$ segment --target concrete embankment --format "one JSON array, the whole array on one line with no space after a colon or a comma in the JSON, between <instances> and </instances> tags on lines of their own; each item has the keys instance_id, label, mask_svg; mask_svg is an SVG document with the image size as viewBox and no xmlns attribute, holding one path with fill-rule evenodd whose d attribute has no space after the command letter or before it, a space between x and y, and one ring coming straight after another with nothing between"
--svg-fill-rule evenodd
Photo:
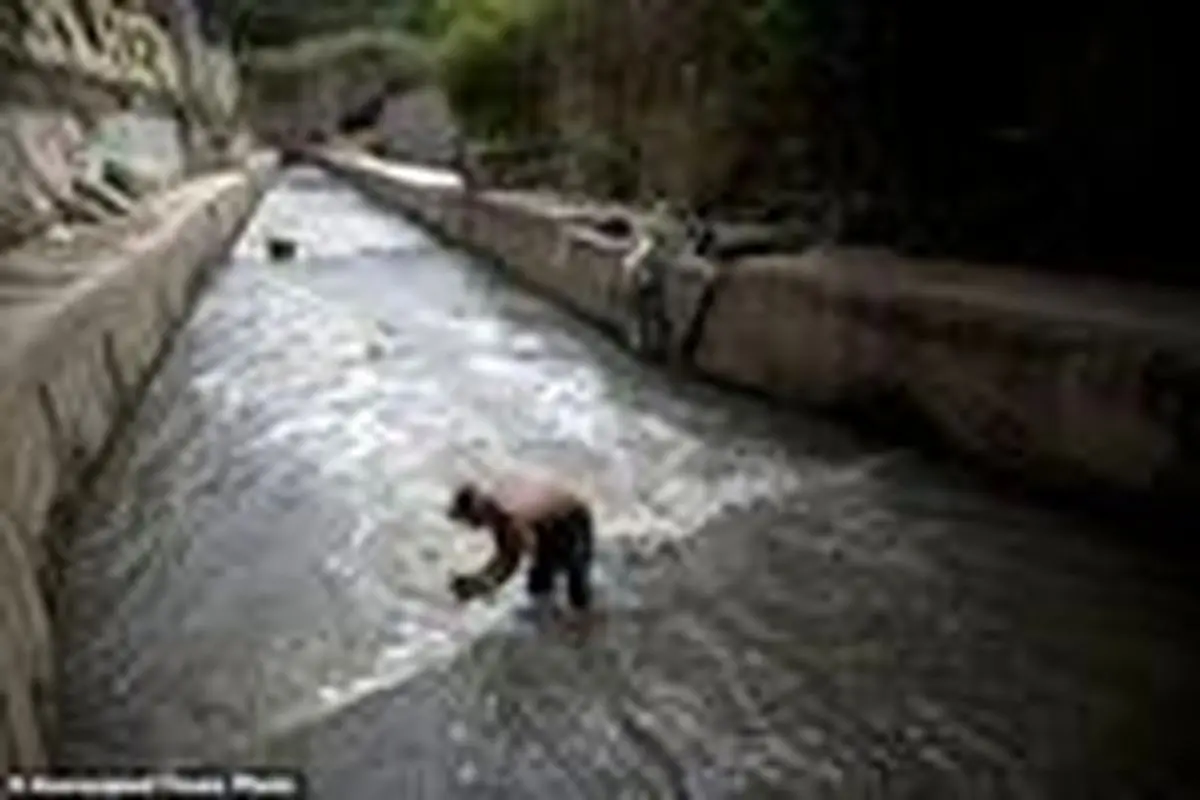
<instances>
[{"instance_id":1,"label":"concrete embankment","mask_svg":"<svg viewBox=\"0 0 1200 800\"><path fill-rule=\"evenodd\" d=\"M174 332L190 311L211 270L222 261L276 173L274 154L257 154L242 167L202 177L145 201L132 215L106 228L79 228L69 237L45 237L0 254L0 485L0 771L43 764L53 734L54 676L49 608L54 580L53 542L47 536L56 514L70 502L143 387Z\"/></svg>"},{"instance_id":2,"label":"concrete embankment","mask_svg":"<svg viewBox=\"0 0 1200 800\"><path fill-rule=\"evenodd\" d=\"M692 363L701 374L782 399L827 406L850 405L916 412L956 448L1008 471L1054 487L1104 487L1129 497L1184 497L1200 488L1196 429L1200 379L1200 300L1133 286L1058 277L1018 269L911 260L881 250L829 249L740 259L722 267L726 276L707 316ZM620 261L626 246L578 223L580 208L552 198L513 192L484 192L467 199L459 184L348 151L323 151L309 157L370 195L446 236L504 263L514 275L602 325L619 328L628 313L619 287ZM681 263L668 284L668 314L676 331L685 328L710 265Z\"/></svg>"}]
</instances>

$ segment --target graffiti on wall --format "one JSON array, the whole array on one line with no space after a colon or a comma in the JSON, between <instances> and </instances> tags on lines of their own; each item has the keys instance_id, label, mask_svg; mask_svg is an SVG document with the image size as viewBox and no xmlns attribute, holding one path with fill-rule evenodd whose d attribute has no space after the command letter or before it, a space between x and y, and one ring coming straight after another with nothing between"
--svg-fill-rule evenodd
<instances>
[{"instance_id":1,"label":"graffiti on wall","mask_svg":"<svg viewBox=\"0 0 1200 800\"><path fill-rule=\"evenodd\" d=\"M170 37L156 21L145 12L139 0L3 0L10 6L0 30L0 48L20 60L44 67L55 67L87 74L108 82L134 85L147 90L175 95L180 89L179 64Z\"/></svg>"}]
</instances>

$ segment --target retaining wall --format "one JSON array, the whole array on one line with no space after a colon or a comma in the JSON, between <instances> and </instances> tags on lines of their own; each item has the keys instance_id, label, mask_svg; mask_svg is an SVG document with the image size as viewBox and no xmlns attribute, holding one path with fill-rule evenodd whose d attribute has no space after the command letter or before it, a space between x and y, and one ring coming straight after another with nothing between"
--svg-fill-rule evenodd
<instances>
[{"instance_id":1,"label":"retaining wall","mask_svg":"<svg viewBox=\"0 0 1200 800\"><path fill-rule=\"evenodd\" d=\"M1115 488L1134 496L1187 496L1200 488L1197 437L1200 392L1200 299L1138 287L1051 276L1027 270L908 260L882 250L832 249L734 261L711 309L693 364L702 374L776 397L821 405L899 403L933 423L951 443L989 463L1054 486ZM354 152L326 150L310 157L379 200L454 239L505 263L514 275L600 323L617 328L626 314L616 285L624 246L572 221L576 211L551 199L510 192L484 192L467 201L458 185L426 179L407 169ZM668 284L669 315L679 329L689 313L709 265L680 263Z\"/></svg>"},{"instance_id":2,"label":"retaining wall","mask_svg":"<svg viewBox=\"0 0 1200 800\"><path fill-rule=\"evenodd\" d=\"M141 394L159 354L190 311L207 276L224 259L276 172L274 155L257 154L243 166L196 179L144 202L132 215L104 228L79 229L75 239L43 238L0 254L0 483L0 771L43 764L52 735L54 682L51 635L45 590L53 583L46 532L56 509L73 496L81 479L102 453L118 421Z\"/></svg>"}]
</instances>

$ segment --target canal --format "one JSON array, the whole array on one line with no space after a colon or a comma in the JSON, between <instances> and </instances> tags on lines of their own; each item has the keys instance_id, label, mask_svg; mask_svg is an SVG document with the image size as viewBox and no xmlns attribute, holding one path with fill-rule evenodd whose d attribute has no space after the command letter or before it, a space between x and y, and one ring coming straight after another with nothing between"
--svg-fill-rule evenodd
<instances>
[{"instance_id":1,"label":"canal","mask_svg":"<svg viewBox=\"0 0 1200 800\"><path fill-rule=\"evenodd\" d=\"M66 569L58 616L62 701L58 759L65 765L270 764L304 769L313 797L355 800L431 797L593 798L878 797L1156 798L1188 795L1199 750L1188 732L1197 701L1197 569L1141 546L1138 529L1119 537L1094 535L1088 523L1000 495L952 467L854 435L832 423L645 369L587 326L510 286L486 264L453 250L316 171L293 170L269 196L169 356L135 422L63 539ZM525 622L520 579L489 604L458 608L446 592L447 574L487 558L486 538L454 529L441 516L453 482L509 472L522 463L571 479L595 497L600 533L598 591L605 622L584 641ZM264 240L279 233L300 243L295 261L268 262Z\"/></svg>"}]
</instances>

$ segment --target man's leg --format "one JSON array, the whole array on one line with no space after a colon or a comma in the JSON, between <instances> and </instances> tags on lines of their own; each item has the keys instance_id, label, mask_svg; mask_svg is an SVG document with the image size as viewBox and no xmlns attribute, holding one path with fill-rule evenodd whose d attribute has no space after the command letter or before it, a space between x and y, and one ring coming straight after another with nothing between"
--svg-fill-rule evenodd
<instances>
[{"instance_id":1,"label":"man's leg","mask_svg":"<svg viewBox=\"0 0 1200 800\"><path fill-rule=\"evenodd\" d=\"M572 565L568 573L568 593L571 606L578 611L589 611L591 606L590 563Z\"/></svg>"},{"instance_id":2,"label":"man's leg","mask_svg":"<svg viewBox=\"0 0 1200 800\"><path fill-rule=\"evenodd\" d=\"M572 607L578 611L590 610L592 600L591 583L591 570L593 558L594 538L593 524L590 513L581 509L569 520L572 526L571 551L567 566L568 598Z\"/></svg>"},{"instance_id":3,"label":"man's leg","mask_svg":"<svg viewBox=\"0 0 1200 800\"><path fill-rule=\"evenodd\" d=\"M546 600L552 593L554 589L556 566L553 561L542 554L537 553L529 570L527 580L527 592L529 596L540 604Z\"/></svg>"}]
</instances>

